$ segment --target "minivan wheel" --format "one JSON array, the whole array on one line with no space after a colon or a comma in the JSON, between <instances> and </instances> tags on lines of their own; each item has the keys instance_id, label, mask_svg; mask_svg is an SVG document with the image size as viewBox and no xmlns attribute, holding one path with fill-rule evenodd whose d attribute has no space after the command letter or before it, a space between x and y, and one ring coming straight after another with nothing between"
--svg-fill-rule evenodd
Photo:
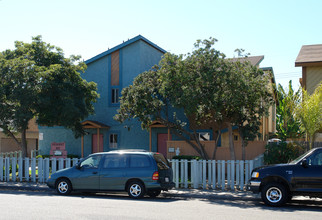
<instances>
[{"instance_id":1,"label":"minivan wheel","mask_svg":"<svg viewBox=\"0 0 322 220\"><path fill-rule=\"evenodd\" d=\"M132 181L134 182L129 183L127 190L128 194L131 198L138 199L143 198L144 194L145 194L145 190L144 186L141 182L137 181Z\"/></svg>"},{"instance_id":2,"label":"minivan wheel","mask_svg":"<svg viewBox=\"0 0 322 220\"><path fill-rule=\"evenodd\" d=\"M148 193L148 197L149 196L152 198L154 198L158 196L159 194L160 196L161 190L150 190L152 191L148 191L147 195Z\"/></svg>"},{"instance_id":3,"label":"minivan wheel","mask_svg":"<svg viewBox=\"0 0 322 220\"><path fill-rule=\"evenodd\" d=\"M72 192L72 187L70 181L67 179L63 178L63 179L58 180L56 184L56 190L58 194L62 195L66 195L70 194L71 190Z\"/></svg>"},{"instance_id":4,"label":"minivan wheel","mask_svg":"<svg viewBox=\"0 0 322 220\"><path fill-rule=\"evenodd\" d=\"M261 197L265 204L269 205L270 206L279 206L283 205L288 201L289 197L288 193L286 189L282 184L278 183L267 183L263 188L261 192Z\"/></svg>"}]
</instances>

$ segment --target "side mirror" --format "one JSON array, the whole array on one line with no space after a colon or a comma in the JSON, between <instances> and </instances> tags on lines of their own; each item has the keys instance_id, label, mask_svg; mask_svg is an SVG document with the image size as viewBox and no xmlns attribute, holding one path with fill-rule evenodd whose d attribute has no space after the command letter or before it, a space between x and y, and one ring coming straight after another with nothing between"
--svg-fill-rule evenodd
<instances>
[{"instance_id":1,"label":"side mirror","mask_svg":"<svg viewBox=\"0 0 322 220\"><path fill-rule=\"evenodd\" d=\"M80 163L77 163L75 166L76 169L80 169L81 167L80 168Z\"/></svg>"},{"instance_id":2,"label":"side mirror","mask_svg":"<svg viewBox=\"0 0 322 220\"><path fill-rule=\"evenodd\" d=\"M301 164L304 168L308 168L308 164L306 159L303 159L301 163Z\"/></svg>"}]
</instances>

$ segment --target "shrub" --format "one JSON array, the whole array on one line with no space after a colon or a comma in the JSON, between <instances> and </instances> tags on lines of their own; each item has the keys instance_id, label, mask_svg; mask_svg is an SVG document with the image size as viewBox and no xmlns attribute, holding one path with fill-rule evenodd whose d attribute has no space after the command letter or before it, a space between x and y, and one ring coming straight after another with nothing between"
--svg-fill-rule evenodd
<instances>
[{"instance_id":1,"label":"shrub","mask_svg":"<svg viewBox=\"0 0 322 220\"><path fill-rule=\"evenodd\" d=\"M68 153L67 158L72 158L70 159L76 158L80 158L80 156L75 154L69 154Z\"/></svg>"},{"instance_id":2,"label":"shrub","mask_svg":"<svg viewBox=\"0 0 322 220\"><path fill-rule=\"evenodd\" d=\"M52 156L50 155L38 155L37 154L36 159L40 158L45 159L45 158L49 158Z\"/></svg>"},{"instance_id":3,"label":"shrub","mask_svg":"<svg viewBox=\"0 0 322 220\"><path fill-rule=\"evenodd\" d=\"M299 156L305 152L305 148L295 143L291 143L281 142L279 143L274 143L266 145L266 151L264 155L264 160L265 164L274 164L287 163L295 159Z\"/></svg>"},{"instance_id":4,"label":"shrub","mask_svg":"<svg viewBox=\"0 0 322 220\"><path fill-rule=\"evenodd\" d=\"M193 159L198 160L202 159L201 158L200 156L196 156L186 155L178 155L180 156L175 156L171 159L185 160L184 159L191 161L189 160L195 160Z\"/></svg>"}]
</instances>

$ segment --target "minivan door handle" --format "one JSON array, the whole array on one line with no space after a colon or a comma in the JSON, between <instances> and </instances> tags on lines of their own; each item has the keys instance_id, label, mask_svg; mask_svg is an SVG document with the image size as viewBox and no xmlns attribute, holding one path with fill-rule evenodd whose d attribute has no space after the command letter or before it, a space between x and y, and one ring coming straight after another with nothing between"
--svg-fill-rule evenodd
<instances>
[{"instance_id":1,"label":"minivan door handle","mask_svg":"<svg viewBox=\"0 0 322 220\"><path fill-rule=\"evenodd\" d=\"M97 174L98 172L97 171L93 171L93 174Z\"/></svg>"}]
</instances>

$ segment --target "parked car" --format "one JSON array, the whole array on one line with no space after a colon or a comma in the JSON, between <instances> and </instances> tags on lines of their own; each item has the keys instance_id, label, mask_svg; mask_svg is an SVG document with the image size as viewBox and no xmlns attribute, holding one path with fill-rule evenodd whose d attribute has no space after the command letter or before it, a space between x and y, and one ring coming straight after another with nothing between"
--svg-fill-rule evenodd
<instances>
[{"instance_id":1,"label":"parked car","mask_svg":"<svg viewBox=\"0 0 322 220\"><path fill-rule=\"evenodd\" d=\"M253 170L247 189L255 193L261 193L261 197L264 203L271 206L279 206L283 205L292 199L292 196L298 195L322 198L322 148L315 148L306 153L295 160L287 164L283 164L260 167Z\"/></svg>"},{"instance_id":2,"label":"parked car","mask_svg":"<svg viewBox=\"0 0 322 220\"><path fill-rule=\"evenodd\" d=\"M116 191L127 191L129 196L136 199L142 198L146 194L152 197L158 196L161 192L161 190L167 190L174 187L173 178L173 172L167 160L162 154L143 151L122 150L120 151L114 151L92 154L85 158L79 163L76 166L58 171L50 176L46 184L51 188L55 188L59 194L66 195L75 190L87 192Z\"/></svg>"}]
</instances>

